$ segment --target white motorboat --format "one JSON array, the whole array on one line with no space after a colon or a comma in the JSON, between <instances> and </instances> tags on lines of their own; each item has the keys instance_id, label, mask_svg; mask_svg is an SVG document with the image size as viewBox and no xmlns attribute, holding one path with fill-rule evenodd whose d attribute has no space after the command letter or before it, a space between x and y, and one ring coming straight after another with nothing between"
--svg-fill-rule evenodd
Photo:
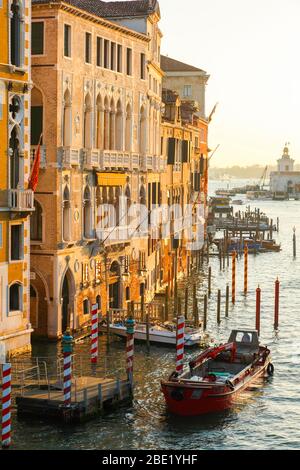
<instances>
[{"instance_id":1,"label":"white motorboat","mask_svg":"<svg viewBox=\"0 0 300 470\"><path fill-rule=\"evenodd\" d=\"M151 343L166 345L176 345L176 326L168 323L164 325L157 324L155 325L150 325L149 330L149 338ZM200 329L195 329L186 327L185 332L185 347L190 347L199 346L201 342L202 336ZM110 324L110 333L122 338L126 338L126 326L122 322ZM139 341L147 341L147 328L145 323L136 323L135 328L135 339ZM106 332L107 328L106 323L99 327L101 332Z\"/></svg>"}]
</instances>

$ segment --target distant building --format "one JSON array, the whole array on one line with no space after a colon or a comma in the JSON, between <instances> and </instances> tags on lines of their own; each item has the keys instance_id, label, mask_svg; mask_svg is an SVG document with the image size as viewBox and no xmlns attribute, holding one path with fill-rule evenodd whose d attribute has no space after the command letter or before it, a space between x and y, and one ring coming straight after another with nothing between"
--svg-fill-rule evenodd
<instances>
[{"instance_id":1,"label":"distant building","mask_svg":"<svg viewBox=\"0 0 300 470\"><path fill-rule=\"evenodd\" d=\"M300 196L300 172L294 170L294 165L295 161L291 158L289 154L289 150L287 146L285 146L282 157L278 161L278 167L277 171L270 174L270 189L274 196L275 195L283 192L286 198L291 197L296 197Z\"/></svg>"},{"instance_id":2,"label":"distant building","mask_svg":"<svg viewBox=\"0 0 300 470\"><path fill-rule=\"evenodd\" d=\"M209 79L209 75L204 70L181 62L166 56L161 55L161 69L165 72L164 83L164 88L177 91L181 99L197 102L199 108L198 115L203 118L205 118L205 91L206 85Z\"/></svg>"}]
</instances>

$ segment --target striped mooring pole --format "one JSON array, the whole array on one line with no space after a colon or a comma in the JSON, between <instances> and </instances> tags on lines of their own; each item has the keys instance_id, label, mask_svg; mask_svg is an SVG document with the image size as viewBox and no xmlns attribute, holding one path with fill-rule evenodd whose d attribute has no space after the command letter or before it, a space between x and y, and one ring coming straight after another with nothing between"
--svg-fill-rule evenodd
<instances>
[{"instance_id":1,"label":"striped mooring pole","mask_svg":"<svg viewBox=\"0 0 300 470\"><path fill-rule=\"evenodd\" d=\"M93 304L91 310L91 363L93 364L97 364L98 358L98 304Z\"/></svg>"},{"instance_id":2,"label":"striped mooring pole","mask_svg":"<svg viewBox=\"0 0 300 470\"><path fill-rule=\"evenodd\" d=\"M126 352L126 366L127 374L129 382L133 385L133 370L134 348L134 336L135 322L133 318L129 317L126 322L127 333Z\"/></svg>"},{"instance_id":3,"label":"striped mooring pole","mask_svg":"<svg viewBox=\"0 0 300 470\"><path fill-rule=\"evenodd\" d=\"M71 392L72 370L72 360L73 344L74 340L69 329L67 329L62 339L63 356L64 362L63 388L64 396L64 407L71 407Z\"/></svg>"},{"instance_id":4,"label":"striped mooring pole","mask_svg":"<svg viewBox=\"0 0 300 470\"><path fill-rule=\"evenodd\" d=\"M176 371L179 375L183 373L184 354L185 332L185 318L182 316L177 319L177 325L176 346Z\"/></svg>"},{"instance_id":5,"label":"striped mooring pole","mask_svg":"<svg viewBox=\"0 0 300 470\"><path fill-rule=\"evenodd\" d=\"M11 443L11 363L6 363L2 365L2 435L1 433L2 438L1 441L3 450L10 447Z\"/></svg>"},{"instance_id":6,"label":"striped mooring pole","mask_svg":"<svg viewBox=\"0 0 300 470\"><path fill-rule=\"evenodd\" d=\"M236 259L237 255L235 250L232 254L232 303L235 304L236 300Z\"/></svg>"},{"instance_id":7,"label":"striped mooring pole","mask_svg":"<svg viewBox=\"0 0 300 470\"><path fill-rule=\"evenodd\" d=\"M245 245L244 252L244 295L247 295L248 293L248 247L249 246Z\"/></svg>"}]
</instances>

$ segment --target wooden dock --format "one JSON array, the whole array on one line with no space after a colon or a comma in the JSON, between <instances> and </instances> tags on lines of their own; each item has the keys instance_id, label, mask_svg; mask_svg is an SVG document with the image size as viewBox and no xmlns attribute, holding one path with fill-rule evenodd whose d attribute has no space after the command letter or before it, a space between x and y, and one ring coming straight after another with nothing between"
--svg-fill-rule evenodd
<instances>
[{"instance_id":1,"label":"wooden dock","mask_svg":"<svg viewBox=\"0 0 300 470\"><path fill-rule=\"evenodd\" d=\"M70 407L65 407L62 387L61 383L54 383L46 385L27 387L21 396L16 396L17 415L21 418L41 418L50 419L64 423L78 423L86 421L118 405L127 404L132 401L132 387L130 382L126 380L107 379L92 377L80 377L82 378L72 379L72 399Z\"/></svg>"}]
</instances>

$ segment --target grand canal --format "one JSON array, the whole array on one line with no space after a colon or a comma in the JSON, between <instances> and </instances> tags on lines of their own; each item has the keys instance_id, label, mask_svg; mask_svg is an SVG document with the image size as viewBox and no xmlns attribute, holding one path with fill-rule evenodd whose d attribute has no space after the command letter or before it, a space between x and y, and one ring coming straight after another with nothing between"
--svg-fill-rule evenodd
<instances>
[{"instance_id":1,"label":"grand canal","mask_svg":"<svg viewBox=\"0 0 300 470\"><path fill-rule=\"evenodd\" d=\"M20 449L184 449L300 449L300 287L300 201L281 202L263 201L250 205L258 207L273 219L280 218L280 231L277 238L282 244L282 253L267 253L249 257L249 295L245 298L243 294L243 261L238 262L237 304L230 308L230 318L225 320L224 296L226 285L231 280L231 268L220 271L218 259L211 259L213 278L213 294L209 304L208 330L217 343L227 339L233 327L255 327L255 290L259 284L262 290L262 323L261 340L271 348L276 375L260 388L244 396L232 411L220 415L184 420L171 417L166 413L163 398L160 392L160 379L168 374L174 366L174 350L153 347L148 355L144 346L137 345L135 353L135 399L132 407L119 410L81 426L67 427L38 421L30 423L13 419L13 449ZM274 298L274 283L278 275L281 285L280 331L276 335L273 330ZM202 314L202 298L207 289L207 264L196 277L200 309ZM109 355L113 357L112 366L124 360L124 343L117 341L110 345ZM33 355L55 355L57 346L40 344L33 347ZM216 323L216 294L218 288L222 289L222 324L218 327ZM298 249L298 258L294 261L292 250L292 230L295 225L299 236ZM88 354L89 340L76 347L76 353ZM101 358L107 353L105 338L100 339ZM221 185L213 181L211 189ZM240 186L241 181L235 183Z\"/></svg>"}]
</instances>

